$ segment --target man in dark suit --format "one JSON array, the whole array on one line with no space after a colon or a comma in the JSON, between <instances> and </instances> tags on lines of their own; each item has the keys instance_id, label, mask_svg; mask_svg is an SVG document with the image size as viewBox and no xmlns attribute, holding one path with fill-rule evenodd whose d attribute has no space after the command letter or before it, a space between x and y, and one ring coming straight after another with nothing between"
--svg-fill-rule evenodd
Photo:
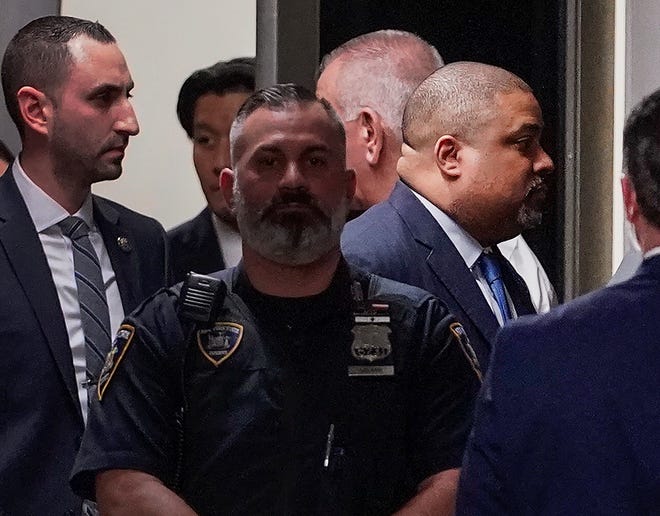
<instances>
[{"instance_id":1,"label":"man in dark suit","mask_svg":"<svg viewBox=\"0 0 660 516\"><path fill-rule=\"evenodd\" d=\"M356 172L357 186L352 203L351 218L355 218L372 206L388 199L399 177L396 169L397 161L401 157L403 112L408 99L417 86L432 73L445 64L435 47L411 32L396 30L380 30L358 36L344 43L322 58L319 69L317 95L329 101L343 120L347 135L347 164ZM538 313L548 311L556 302L556 294L541 263L522 236L518 236L497 245L529 288L532 301Z\"/></svg>"},{"instance_id":2,"label":"man in dark suit","mask_svg":"<svg viewBox=\"0 0 660 516\"><path fill-rule=\"evenodd\" d=\"M254 58L238 58L225 62L219 62L210 67L195 72L182 84L177 105L177 115L182 126L193 143L193 161L208 206L194 218L169 231L170 254L174 283L183 280L189 272L208 273L236 265L241 257L241 242L236 222L225 202L219 187L219 176L222 169L229 166L229 131L238 109L255 88L255 75Z\"/></svg>"},{"instance_id":3,"label":"man in dark suit","mask_svg":"<svg viewBox=\"0 0 660 516\"><path fill-rule=\"evenodd\" d=\"M166 243L164 229L155 221L90 193L93 182L116 179L122 173L122 161L129 138L140 130L130 100L133 83L125 61L113 37L101 24L69 17L51 16L34 20L21 29L10 42L2 62L2 84L7 106L21 136L22 151L0 182L0 514L80 514L84 502L69 489L68 477L81 440L89 400L112 335L125 315L134 309L143 299L167 283Z\"/></svg>"},{"instance_id":4,"label":"man in dark suit","mask_svg":"<svg viewBox=\"0 0 660 516\"><path fill-rule=\"evenodd\" d=\"M497 245L539 222L546 189L543 178L553 169L552 161L539 144L543 122L540 108L528 85L518 77L500 68L479 63L452 63L436 71L423 81L412 94L404 110L402 155L396 166L400 179L387 201L376 205L347 225L342 237L342 247L348 260L372 272L428 290L443 300L463 324L483 369L487 368L491 344L499 326L509 318L535 311L523 282L498 251ZM496 261L499 276L488 277L484 269L491 262Z\"/></svg>"},{"instance_id":5,"label":"man in dark suit","mask_svg":"<svg viewBox=\"0 0 660 516\"><path fill-rule=\"evenodd\" d=\"M626 216L633 226L645 259L635 275L628 281L593 292L543 316L518 320L499 333L489 373L480 396L474 430L466 453L457 514L471 515L492 514L612 514L623 515L658 514L660 503L660 341L660 123L660 89L637 105L624 129L624 159L627 171L622 183Z\"/></svg>"},{"instance_id":6,"label":"man in dark suit","mask_svg":"<svg viewBox=\"0 0 660 516\"><path fill-rule=\"evenodd\" d=\"M6 146L2 140L0 140L0 175L2 175L12 162L14 158L11 152L7 146Z\"/></svg>"}]
</instances>

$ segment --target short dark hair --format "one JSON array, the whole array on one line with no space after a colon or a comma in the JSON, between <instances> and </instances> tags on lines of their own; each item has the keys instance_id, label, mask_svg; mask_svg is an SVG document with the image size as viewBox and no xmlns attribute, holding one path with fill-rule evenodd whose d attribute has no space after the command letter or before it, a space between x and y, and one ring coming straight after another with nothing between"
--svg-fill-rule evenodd
<instances>
[{"instance_id":1,"label":"short dark hair","mask_svg":"<svg viewBox=\"0 0 660 516\"><path fill-rule=\"evenodd\" d=\"M14 159L14 157L12 153L2 140L0 140L0 159L6 161L6 162L11 164Z\"/></svg>"},{"instance_id":2,"label":"short dark hair","mask_svg":"<svg viewBox=\"0 0 660 516\"><path fill-rule=\"evenodd\" d=\"M637 202L641 212L647 220L655 226L660 228L660 89L644 99L637 105L629 116L625 126L623 140L625 169L635 191Z\"/></svg>"},{"instance_id":3,"label":"short dark hair","mask_svg":"<svg viewBox=\"0 0 660 516\"><path fill-rule=\"evenodd\" d=\"M31 21L17 32L8 45L2 63L1 72L2 84L7 110L22 136L24 129L16 96L22 86L31 86L52 96L57 87L61 85L68 73L72 58L67 45L69 41L79 36L86 36L96 41L107 44L117 42L111 33L97 21L97 22L66 16L46 16Z\"/></svg>"},{"instance_id":4,"label":"short dark hair","mask_svg":"<svg viewBox=\"0 0 660 516\"><path fill-rule=\"evenodd\" d=\"M199 97L208 93L223 95L231 93L252 93L255 89L255 58L241 57L226 61L220 61L209 67L193 72L184 82L179 92L176 110L179 121L189 138L193 138L193 122L195 106Z\"/></svg>"},{"instance_id":5,"label":"short dark hair","mask_svg":"<svg viewBox=\"0 0 660 516\"><path fill-rule=\"evenodd\" d=\"M280 110L292 106L299 106L316 103L323 107L339 136L345 143L345 132L343 124L340 118L327 100L318 98L313 92L305 87L290 83L285 84L277 84L257 91L248 97L237 113L230 131L230 141L232 160L232 165L237 137L246 119L258 109L263 107L273 110Z\"/></svg>"}]
</instances>

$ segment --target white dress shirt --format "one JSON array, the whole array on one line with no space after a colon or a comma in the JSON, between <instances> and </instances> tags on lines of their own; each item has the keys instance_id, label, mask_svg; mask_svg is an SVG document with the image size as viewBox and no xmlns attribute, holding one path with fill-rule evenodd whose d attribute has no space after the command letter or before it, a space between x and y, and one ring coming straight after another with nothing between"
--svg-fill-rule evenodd
<instances>
[{"instance_id":1,"label":"white dress shirt","mask_svg":"<svg viewBox=\"0 0 660 516\"><path fill-rule=\"evenodd\" d=\"M438 223L447 235L471 272L485 299L500 325L503 325L503 318L495 297L486 280L483 276L480 269L476 264L478 259L485 250L480 244L449 216L418 193L413 190L411 190ZM507 290L506 295L511 314L515 317L516 315L515 307Z\"/></svg>"},{"instance_id":2,"label":"white dress shirt","mask_svg":"<svg viewBox=\"0 0 660 516\"><path fill-rule=\"evenodd\" d=\"M558 304L557 295L542 265L535 254L521 235L512 239L499 243L498 246L502 254L511 264L516 271L523 279L528 288L531 300L535 308L537 313L545 313Z\"/></svg>"},{"instance_id":3,"label":"white dress shirt","mask_svg":"<svg viewBox=\"0 0 660 516\"><path fill-rule=\"evenodd\" d=\"M67 211L35 184L29 178L16 158L12 168L13 176L29 212L44 250L56 289L67 331L72 354L79 399L85 422L87 415L87 390L82 386L86 378L85 367L85 346L75 276L71 241L63 235L58 223L70 215ZM124 318L124 312L113 268L102 238L94 222L92 199L91 194L74 215L84 220L90 228L89 237L100 261L102 275L106 290L112 334L116 331Z\"/></svg>"},{"instance_id":4,"label":"white dress shirt","mask_svg":"<svg viewBox=\"0 0 660 516\"><path fill-rule=\"evenodd\" d=\"M236 266L242 258L242 240L240 235L234 228L223 221L214 213L212 213L212 219L215 232L224 262L227 268Z\"/></svg>"}]
</instances>

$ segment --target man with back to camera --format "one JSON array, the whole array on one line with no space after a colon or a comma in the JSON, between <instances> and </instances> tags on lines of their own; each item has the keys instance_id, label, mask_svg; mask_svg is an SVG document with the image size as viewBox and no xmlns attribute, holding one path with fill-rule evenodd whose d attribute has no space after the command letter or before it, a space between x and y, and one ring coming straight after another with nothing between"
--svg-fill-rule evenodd
<instances>
[{"instance_id":1,"label":"man with back to camera","mask_svg":"<svg viewBox=\"0 0 660 516\"><path fill-rule=\"evenodd\" d=\"M23 150L0 180L0 444L0 514L80 514L83 502L69 488L68 479L82 436L88 403L88 389L92 389L111 343L111 337L125 315L143 299L167 283L165 231L157 222L90 193L92 183L119 178L126 145L139 129L130 98L133 83L124 58L113 37L100 23L68 17L49 16L27 23L9 43L2 62L2 84L8 111L19 130Z\"/></svg>"},{"instance_id":2,"label":"man with back to camera","mask_svg":"<svg viewBox=\"0 0 660 516\"><path fill-rule=\"evenodd\" d=\"M95 488L101 510L114 514L129 514L150 508L161 514L358 514L451 514L463 442L470 425L471 399L479 387L478 375L464 331L438 299L419 289L359 272L342 259L338 241L355 185L353 171L345 169L345 135L341 123L329 105L298 85L278 85L254 93L241 108L231 130L232 169L222 171L221 187L237 218L243 239L243 259L239 267L218 273L220 294L205 325L187 319L186 291L203 283L186 282L180 296L178 286L158 295L127 319L115 342L115 361L108 363L72 479L73 489L91 496Z\"/></svg>"},{"instance_id":3,"label":"man with back to camera","mask_svg":"<svg viewBox=\"0 0 660 516\"><path fill-rule=\"evenodd\" d=\"M357 187L352 206L353 218L374 205L387 200L399 178L395 168L401 153L401 123L406 102L416 87L433 72L445 64L434 47L416 35L408 32L396 30L381 30L355 37L322 58L316 93L330 102L343 120L347 134L347 165L356 171ZM557 303L557 296L540 262L522 236L518 235L497 245L525 281L537 312L545 312ZM350 241L351 224L344 237Z\"/></svg>"},{"instance_id":4,"label":"man with back to camera","mask_svg":"<svg viewBox=\"0 0 660 516\"><path fill-rule=\"evenodd\" d=\"M255 89L254 58L238 58L225 62L220 62L195 72L184 82L179 93L177 112L180 123L193 143L193 161L208 206L194 218L167 232L170 245L170 256L174 283L182 281L189 272L208 273L236 265L241 257L241 242L234 218L226 204L219 188L219 176L222 169L229 166L229 131L233 120L240 106Z\"/></svg>"},{"instance_id":5,"label":"man with back to camera","mask_svg":"<svg viewBox=\"0 0 660 516\"><path fill-rule=\"evenodd\" d=\"M464 326L481 364L485 370L496 330L508 319L535 311L525 285L499 251L498 244L539 223L546 190L544 179L553 169L552 161L539 144L543 123L540 108L528 85L511 73L500 68L479 63L462 62L445 65L425 79L412 94L404 110L402 155L396 169L401 178L387 201L379 204L348 224L342 238L342 248L348 259L366 270L428 290L441 298Z\"/></svg>"},{"instance_id":6,"label":"man with back to camera","mask_svg":"<svg viewBox=\"0 0 660 516\"><path fill-rule=\"evenodd\" d=\"M660 171L660 89L642 101L631 113L624 131L624 161L626 168L622 183L626 217L633 225L645 259L635 275L628 281L590 293L544 315L515 322L498 335L490 370L481 395L475 426L466 454L457 511L459 515L508 514L611 514L624 515L657 514L660 503L660 358L658 347L660 332Z\"/></svg>"}]
</instances>

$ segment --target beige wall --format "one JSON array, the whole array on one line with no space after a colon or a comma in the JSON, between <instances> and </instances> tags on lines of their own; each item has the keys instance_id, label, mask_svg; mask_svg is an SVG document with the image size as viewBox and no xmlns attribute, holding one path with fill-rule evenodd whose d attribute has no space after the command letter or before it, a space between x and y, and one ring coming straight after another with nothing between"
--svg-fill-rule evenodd
<instances>
[{"instance_id":1,"label":"beige wall","mask_svg":"<svg viewBox=\"0 0 660 516\"><path fill-rule=\"evenodd\" d=\"M109 197L136 210L154 217L168 228L196 214L205 203L192 164L192 148L176 117L175 109L178 91L182 83L191 72L220 60L245 55L256 55L256 1L190 0L186 2L166 2L154 0L62 0L61 14L98 20L113 33L125 55L135 83L134 102L142 132L132 140L125 159L123 176L117 181L94 185L95 193Z\"/></svg>"},{"instance_id":2,"label":"beige wall","mask_svg":"<svg viewBox=\"0 0 660 516\"><path fill-rule=\"evenodd\" d=\"M612 274L612 215L613 197L612 190L613 156L614 82L614 43L615 15L614 2L607 0L589 0L581 3L580 74L580 124L578 128L580 145L579 174L579 211L577 217L579 228L579 272L577 276L576 293L584 293L605 284Z\"/></svg>"}]
</instances>

